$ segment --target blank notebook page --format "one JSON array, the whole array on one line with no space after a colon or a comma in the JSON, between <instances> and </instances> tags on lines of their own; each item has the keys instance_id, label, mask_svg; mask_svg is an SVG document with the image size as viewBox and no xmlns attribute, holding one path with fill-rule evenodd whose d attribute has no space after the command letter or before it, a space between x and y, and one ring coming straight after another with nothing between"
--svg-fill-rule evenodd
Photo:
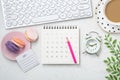
<instances>
[{"instance_id":1,"label":"blank notebook page","mask_svg":"<svg viewBox=\"0 0 120 80\"><path fill-rule=\"evenodd\" d=\"M77 62L76 64L79 64L79 44L80 46L79 39L80 36L79 35L80 31L78 26L44 26L41 30L41 58L42 64L75 64L74 62L69 48L66 37L68 37L69 40L71 44L72 48L74 52L74 56L75 56Z\"/></svg>"}]
</instances>

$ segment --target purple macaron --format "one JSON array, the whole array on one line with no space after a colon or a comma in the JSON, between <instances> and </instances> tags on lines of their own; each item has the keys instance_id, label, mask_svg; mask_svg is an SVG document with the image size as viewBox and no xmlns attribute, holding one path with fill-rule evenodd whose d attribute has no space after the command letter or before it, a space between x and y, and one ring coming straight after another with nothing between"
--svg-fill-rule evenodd
<instances>
[{"instance_id":1,"label":"purple macaron","mask_svg":"<svg viewBox=\"0 0 120 80\"><path fill-rule=\"evenodd\" d=\"M17 45L10 41L7 41L5 45L6 45L7 49L10 50L10 51L15 53L19 51L20 49Z\"/></svg>"}]
</instances>

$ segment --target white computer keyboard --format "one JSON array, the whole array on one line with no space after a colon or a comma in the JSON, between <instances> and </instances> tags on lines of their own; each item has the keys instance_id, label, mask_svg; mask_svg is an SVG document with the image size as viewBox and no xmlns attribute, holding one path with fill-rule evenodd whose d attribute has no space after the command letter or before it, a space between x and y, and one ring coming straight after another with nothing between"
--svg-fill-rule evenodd
<instances>
[{"instance_id":1,"label":"white computer keyboard","mask_svg":"<svg viewBox=\"0 0 120 80\"><path fill-rule=\"evenodd\" d=\"M33 25L46 23L60 21L76 19L83 18L91 17L92 15L91 0L1 0L2 2L3 13L4 17L5 27L8 28L13 28L17 27L28 26Z\"/></svg>"}]
</instances>

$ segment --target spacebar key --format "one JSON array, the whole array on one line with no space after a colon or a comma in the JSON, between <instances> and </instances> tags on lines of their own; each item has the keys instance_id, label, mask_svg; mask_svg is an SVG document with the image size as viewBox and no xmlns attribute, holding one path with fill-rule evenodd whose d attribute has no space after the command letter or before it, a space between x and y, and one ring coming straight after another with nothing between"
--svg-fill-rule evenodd
<instances>
[{"instance_id":1,"label":"spacebar key","mask_svg":"<svg viewBox=\"0 0 120 80\"><path fill-rule=\"evenodd\" d=\"M58 19L58 15L50 15L50 16L38 17L32 19L32 22L35 23L44 22L56 20Z\"/></svg>"}]
</instances>

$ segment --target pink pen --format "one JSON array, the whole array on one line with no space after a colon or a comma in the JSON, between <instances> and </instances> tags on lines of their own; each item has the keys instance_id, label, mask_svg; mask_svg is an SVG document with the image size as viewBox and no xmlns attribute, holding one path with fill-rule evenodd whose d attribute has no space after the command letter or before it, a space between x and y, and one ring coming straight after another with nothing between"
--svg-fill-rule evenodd
<instances>
[{"instance_id":1,"label":"pink pen","mask_svg":"<svg viewBox=\"0 0 120 80\"><path fill-rule=\"evenodd\" d=\"M66 37L68 46L73 60L75 64L77 63L76 58L74 54L74 52L70 42L68 38L69 37Z\"/></svg>"}]
</instances>

